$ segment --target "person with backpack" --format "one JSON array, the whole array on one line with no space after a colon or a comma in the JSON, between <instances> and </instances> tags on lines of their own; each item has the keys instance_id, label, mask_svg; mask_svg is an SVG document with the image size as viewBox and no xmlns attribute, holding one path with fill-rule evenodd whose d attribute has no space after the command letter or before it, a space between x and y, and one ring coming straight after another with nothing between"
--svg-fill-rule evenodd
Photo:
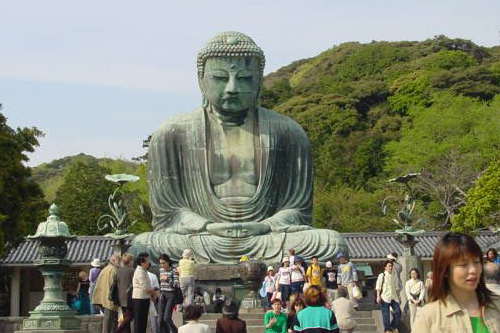
<instances>
[{"instance_id":1,"label":"person with backpack","mask_svg":"<svg viewBox=\"0 0 500 333\"><path fill-rule=\"evenodd\" d=\"M393 268L393 264L392 260L387 260L384 264L384 272L379 274L376 284L377 299L377 303L381 305L382 316L384 329L384 332L393 332L397 330L401 316L401 311L399 301L399 285L397 277L392 272ZM391 307L393 311L393 318L391 322L390 318L390 311Z\"/></svg>"},{"instance_id":2,"label":"person with backpack","mask_svg":"<svg viewBox=\"0 0 500 333\"><path fill-rule=\"evenodd\" d=\"M312 259L312 265L308 267L306 274L307 280L310 286L314 285L322 287L322 279L323 271L319 264L319 262L318 257L314 256Z\"/></svg>"}]
</instances>

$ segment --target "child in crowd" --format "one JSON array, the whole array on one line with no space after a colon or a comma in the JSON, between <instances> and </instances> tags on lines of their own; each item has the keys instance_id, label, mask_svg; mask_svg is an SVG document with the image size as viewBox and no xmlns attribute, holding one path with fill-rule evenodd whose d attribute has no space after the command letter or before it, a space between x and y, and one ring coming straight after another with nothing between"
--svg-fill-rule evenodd
<instances>
[{"instance_id":1,"label":"child in crowd","mask_svg":"<svg viewBox=\"0 0 500 333\"><path fill-rule=\"evenodd\" d=\"M305 281L305 271L303 267L302 266L301 261L296 259L294 264L291 268L291 293L294 295L298 295L302 293Z\"/></svg>"},{"instance_id":2,"label":"child in crowd","mask_svg":"<svg viewBox=\"0 0 500 333\"><path fill-rule=\"evenodd\" d=\"M225 295L222 292L220 288L216 288L215 295L214 293L213 299L215 311L216 313L220 313L222 312L222 308L226 299Z\"/></svg>"},{"instance_id":3,"label":"child in crowd","mask_svg":"<svg viewBox=\"0 0 500 333\"><path fill-rule=\"evenodd\" d=\"M309 285L313 285L320 286L321 288L322 282L322 270L320 266L319 267L319 262L318 257L314 256L312 259L312 264L308 269L306 274Z\"/></svg>"},{"instance_id":4,"label":"child in crowd","mask_svg":"<svg viewBox=\"0 0 500 333\"><path fill-rule=\"evenodd\" d=\"M323 276L325 279L326 288L327 292L327 299L329 304L335 300L338 287L337 282L337 271L333 266L332 262L328 261L326 264L326 268L324 271Z\"/></svg>"},{"instance_id":5,"label":"child in crowd","mask_svg":"<svg viewBox=\"0 0 500 333\"><path fill-rule=\"evenodd\" d=\"M195 293L194 304L202 308L203 313L205 313L207 312L203 294L200 288L196 288Z\"/></svg>"},{"instance_id":6,"label":"child in crowd","mask_svg":"<svg viewBox=\"0 0 500 333\"><path fill-rule=\"evenodd\" d=\"M272 300L272 311L269 311L265 314L264 323L266 329L265 333L286 333L287 321L287 317L281 310L281 303L279 299L276 298Z\"/></svg>"},{"instance_id":7,"label":"child in crowd","mask_svg":"<svg viewBox=\"0 0 500 333\"><path fill-rule=\"evenodd\" d=\"M288 257L284 257L282 263L282 267L279 269L277 277L278 285L278 290L281 294L282 305L286 310L289 300L291 292L291 269L289 266L290 262Z\"/></svg>"},{"instance_id":8,"label":"child in crowd","mask_svg":"<svg viewBox=\"0 0 500 333\"><path fill-rule=\"evenodd\" d=\"M269 266L267 270L267 274L264 280L263 285L265 287L267 303L266 306L271 309L271 304L272 296L276 290L276 277L274 269L272 266Z\"/></svg>"}]
</instances>

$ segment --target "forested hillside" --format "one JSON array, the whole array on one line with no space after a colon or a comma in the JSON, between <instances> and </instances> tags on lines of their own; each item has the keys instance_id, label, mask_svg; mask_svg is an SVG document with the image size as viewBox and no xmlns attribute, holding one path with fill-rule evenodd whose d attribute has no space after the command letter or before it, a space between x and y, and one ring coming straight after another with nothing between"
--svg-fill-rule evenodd
<instances>
[{"instance_id":1,"label":"forested hillside","mask_svg":"<svg viewBox=\"0 0 500 333\"><path fill-rule=\"evenodd\" d=\"M388 179L411 172L420 172L421 176L413 183L419 199L414 215L426 219L425 229L448 229L461 208L467 203L468 193L489 165L488 180L496 173L500 148L500 47L485 48L466 40L438 36L422 42L395 42L347 43L336 46L313 58L296 61L265 77L261 100L263 106L288 115L304 127L311 140L315 165L315 190L314 223L315 227L330 228L343 232L393 230L398 228L390 216L381 216L381 202L389 195L401 196L403 188L400 184L388 183ZM48 201L55 200L69 165L96 162L108 172L137 174L142 178L140 182L128 185L131 191L140 192L143 203L147 202L144 164L106 159L97 160L89 156L79 155L44 164L34 169L33 176L42 185ZM486 205L482 212L489 222L498 222L500 204L492 197L486 204L478 199L478 193L496 191L484 180L481 189L474 192L474 204ZM470 207L460 219L460 229L465 230L484 227L474 214L476 210Z\"/></svg>"},{"instance_id":2,"label":"forested hillside","mask_svg":"<svg viewBox=\"0 0 500 333\"><path fill-rule=\"evenodd\" d=\"M415 214L427 218L426 228L433 229L449 228L452 218L467 201L467 192L490 163L497 158L500 148L500 47L485 48L466 40L438 36L422 42L374 42L367 44L347 43L336 46L313 58L295 62L267 76L261 100L263 106L288 115L304 127L312 142L315 165L315 193L314 224L318 227L327 227L341 231L388 230L397 228L390 218L381 216L380 205L385 196L401 193L402 187L395 184L387 184L387 179L411 172L422 172L416 184L419 199Z\"/></svg>"}]
</instances>

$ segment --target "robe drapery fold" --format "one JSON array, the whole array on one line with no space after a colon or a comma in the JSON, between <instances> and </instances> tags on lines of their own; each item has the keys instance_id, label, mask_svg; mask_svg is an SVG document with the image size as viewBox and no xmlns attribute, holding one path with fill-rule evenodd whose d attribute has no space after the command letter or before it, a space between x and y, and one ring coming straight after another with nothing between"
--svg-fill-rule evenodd
<instances>
[{"instance_id":1,"label":"robe drapery fold","mask_svg":"<svg viewBox=\"0 0 500 333\"><path fill-rule=\"evenodd\" d=\"M207 159L208 139L206 133L208 118L202 108L189 116L180 117L165 123L155 132L150 143L149 155L148 182L151 207L153 212L153 225L155 230L165 230L178 227L193 229L201 229L205 223L231 222L263 222L270 225L272 231L285 231L288 225L311 225L311 219L313 188L313 169L309 139L301 127L291 119L267 109L259 108L257 117L260 142L260 166L259 181L255 194L248 200L238 203L226 203L217 198L210 183Z\"/></svg>"}]
</instances>

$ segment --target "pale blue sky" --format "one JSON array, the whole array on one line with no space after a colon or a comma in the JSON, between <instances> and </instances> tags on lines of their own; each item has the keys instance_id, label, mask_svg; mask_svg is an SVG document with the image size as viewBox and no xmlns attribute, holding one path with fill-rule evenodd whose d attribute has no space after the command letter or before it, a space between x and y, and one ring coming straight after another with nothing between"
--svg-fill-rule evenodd
<instances>
[{"instance_id":1,"label":"pale blue sky","mask_svg":"<svg viewBox=\"0 0 500 333\"><path fill-rule=\"evenodd\" d=\"M99 156L131 158L143 154L142 140L162 122L176 114L188 112L198 106L201 100L196 81L196 53L210 37L220 31L233 30L244 32L251 36L265 52L267 61L266 73L272 72L294 60L314 56L334 45L349 41L368 42L372 40L423 40L439 34L471 40L480 45L491 46L500 44L500 0L485 1L435 0L403 1L265 0L231 1L213 0L207 1L47 0L41 1L0 1L0 101L10 126L36 126L46 133L37 151L31 155L30 166L80 152Z\"/></svg>"}]
</instances>

